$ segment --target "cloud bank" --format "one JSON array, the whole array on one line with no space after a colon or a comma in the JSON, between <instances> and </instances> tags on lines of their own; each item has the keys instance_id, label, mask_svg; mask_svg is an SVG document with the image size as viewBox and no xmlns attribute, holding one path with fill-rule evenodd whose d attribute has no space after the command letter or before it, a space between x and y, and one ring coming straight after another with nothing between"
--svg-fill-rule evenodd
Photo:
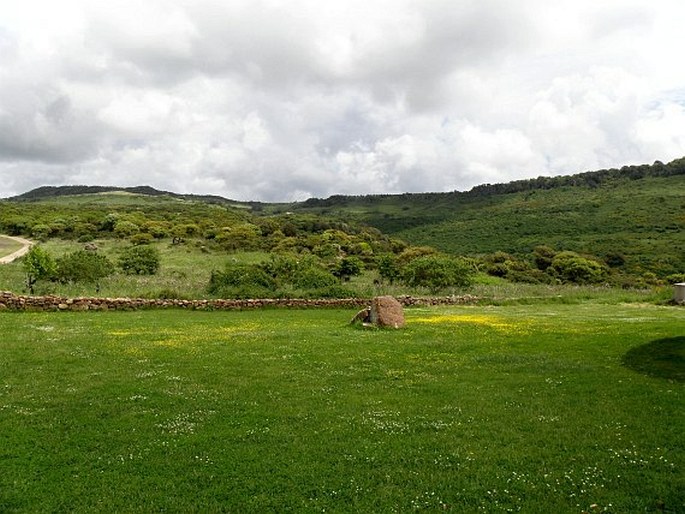
<instances>
[{"instance_id":1,"label":"cloud bank","mask_svg":"<svg viewBox=\"0 0 685 514\"><path fill-rule=\"evenodd\" d=\"M86 0L29 1L0 4L0 197L11 196L41 185L86 184L130 186L143 184L184 193L217 194L240 200L284 201L341 194L464 190L478 184L672 159L685 155L685 73L677 57L685 42L679 20L685 19L685 4L677 0L633 1L453 0L354 0L322 2L311 0L168 0L95 2Z\"/></svg>"}]
</instances>

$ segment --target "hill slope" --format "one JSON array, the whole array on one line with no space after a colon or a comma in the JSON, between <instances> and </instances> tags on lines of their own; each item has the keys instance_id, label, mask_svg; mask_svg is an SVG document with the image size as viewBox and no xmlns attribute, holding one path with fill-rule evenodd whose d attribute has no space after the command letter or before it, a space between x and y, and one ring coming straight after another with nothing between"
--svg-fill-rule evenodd
<instances>
[{"instance_id":1,"label":"hill slope","mask_svg":"<svg viewBox=\"0 0 685 514\"><path fill-rule=\"evenodd\" d=\"M234 221L253 219L247 212L250 207L257 218L290 212L308 216L312 224L318 219L368 224L391 236L403 239L414 245L429 245L450 253L466 255L479 255L502 251L520 255L528 255L535 246L548 245L557 250L569 250L595 255L622 264L626 273L639 274L649 271L661 276L685 272L685 157L666 164L661 163L590 172L569 176L539 178L492 185L486 184L465 192L356 196L336 196L291 204L240 203L214 196L181 195L157 190L146 186L122 190L139 196L136 202L146 197L150 200L146 216L157 207L168 221L168 203L192 200L192 222L202 226L205 216L216 216L219 212L198 208L201 203L222 204L221 215ZM105 211L118 203L126 204L129 200L111 194L122 189L96 186L41 187L11 200L31 201L34 221L46 222L58 200L61 212L73 201L73 216L83 212L84 202ZM19 235L28 227L13 227L6 209L4 225Z\"/></svg>"},{"instance_id":2,"label":"hill slope","mask_svg":"<svg viewBox=\"0 0 685 514\"><path fill-rule=\"evenodd\" d=\"M535 246L545 244L560 250L571 250L606 257L625 258L626 271L633 273L649 270L661 275L685 272L685 157L670 163L627 167L560 177L546 177L503 184L479 186L468 192L361 196L337 196L322 200L316 199L281 207L296 212L316 213L367 223L390 235L404 239L413 244L431 245L447 252L461 254L483 254L501 251L527 255Z\"/></svg>"}]
</instances>

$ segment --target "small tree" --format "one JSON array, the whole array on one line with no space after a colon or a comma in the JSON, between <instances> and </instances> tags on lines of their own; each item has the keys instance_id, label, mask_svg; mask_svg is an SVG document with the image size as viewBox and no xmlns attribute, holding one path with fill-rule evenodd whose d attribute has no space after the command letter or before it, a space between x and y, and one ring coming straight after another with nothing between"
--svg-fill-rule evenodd
<instances>
[{"instance_id":1,"label":"small tree","mask_svg":"<svg viewBox=\"0 0 685 514\"><path fill-rule=\"evenodd\" d=\"M430 255L415 259L405 266L402 271L402 276L403 280L406 284L411 286L428 287L433 293L443 288L450 287L468 287L471 283L471 269L468 263L462 259L447 256L435 255Z\"/></svg>"},{"instance_id":2,"label":"small tree","mask_svg":"<svg viewBox=\"0 0 685 514\"><path fill-rule=\"evenodd\" d=\"M34 286L38 280L49 280L55 278L56 266L55 261L51 254L39 246L33 246L25 256L23 262L23 266L26 273L27 285L30 293L34 295Z\"/></svg>"},{"instance_id":3,"label":"small tree","mask_svg":"<svg viewBox=\"0 0 685 514\"><path fill-rule=\"evenodd\" d=\"M397 257L393 254L384 254L377 259L377 267L381 279L386 280L392 285L396 280L400 278L400 270Z\"/></svg>"},{"instance_id":4,"label":"small tree","mask_svg":"<svg viewBox=\"0 0 685 514\"><path fill-rule=\"evenodd\" d=\"M114 272L114 264L106 257L97 253L81 250L65 255L57 260L57 278L62 282L70 282L74 283L79 282L91 283L96 285L96 290L99 291L99 284L100 280L110 275Z\"/></svg>"},{"instance_id":5,"label":"small tree","mask_svg":"<svg viewBox=\"0 0 685 514\"><path fill-rule=\"evenodd\" d=\"M363 262L358 258L354 256L349 256L341 259L336 265L332 272L334 276L345 282L349 281L352 276L359 275L363 269Z\"/></svg>"},{"instance_id":6,"label":"small tree","mask_svg":"<svg viewBox=\"0 0 685 514\"><path fill-rule=\"evenodd\" d=\"M221 271L214 270L211 274L208 286L208 293L227 298L254 298L271 296L276 288L276 282L260 265L254 264L246 264L230 263Z\"/></svg>"},{"instance_id":7,"label":"small tree","mask_svg":"<svg viewBox=\"0 0 685 514\"><path fill-rule=\"evenodd\" d=\"M605 265L596 261L581 256L574 252L567 251L558 253L553 259L549 269L554 276L565 282L569 282L582 284L591 283L598 283L604 281L607 277L608 271Z\"/></svg>"},{"instance_id":8,"label":"small tree","mask_svg":"<svg viewBox=\"0 0 685 514\"><path fill-rule=\"evenodd\" d=\"M546 271L551 265L554 258L557 254L557 252L548 246L544 245L539 245L534 248L533 253L533 259L535 264L538 269L542 271Z\"/></svg>"},{"instance_id":9,"label":"small tree","mask_svg":"<svg viewBox=\"0 0 685 514\"><path fill-rule=\"evenodd\" d=\"M140 229L136 224L130 221L126 220L121 220L116 223L114 228L114 232L118 237L123 238L129 237L134 235L138 233Z\"/></svg>"},{"instance_id":10,"label":"small tree","mask_svg":"<svg viewBox=\"0 0 685 514\"><path fill-rule=\"evenodd\" d=\"M119 259L119 266L125 274L135 275L152 275L156 274L160 266L160 256L159 252L155 247L147 245L135 246L126 249Z\"/></svg>"}]
</instances>

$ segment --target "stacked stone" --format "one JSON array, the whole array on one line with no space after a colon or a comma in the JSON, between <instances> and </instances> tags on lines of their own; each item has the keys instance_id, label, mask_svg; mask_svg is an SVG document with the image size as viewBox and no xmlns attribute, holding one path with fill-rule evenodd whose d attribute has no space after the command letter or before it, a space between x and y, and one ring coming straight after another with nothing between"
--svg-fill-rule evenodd
<instances>
[{"instance_id":1,"label":"stacked stone","mask_svg":"<svg viewBox=\"0 0 685 514\"><path fill-rule=\"evenodd\" d=\"M134 310L160 308L177 308L193 310L233 310L275 307L284 308L360 308L368 305L372 300L355 298L339 299L228 299L204 300L113 298L90 298L86 297L70 298L55 296L34 296L16 295L10 292L0 292L0 310L78 311L99 310ZM455 296L432 298L417 298L409 296L402 296L397 299L402 306L451 305L456 305L477 302L477 297L467 295L460 297Z\"/></svg>"}]
</instances>

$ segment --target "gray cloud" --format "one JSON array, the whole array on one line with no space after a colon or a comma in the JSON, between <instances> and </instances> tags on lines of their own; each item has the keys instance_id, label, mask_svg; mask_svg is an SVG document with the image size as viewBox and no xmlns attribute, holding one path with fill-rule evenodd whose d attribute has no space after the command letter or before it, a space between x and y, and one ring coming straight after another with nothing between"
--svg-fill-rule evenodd
<instances>
[{"instance_id":1,"label":"gray cloud","mask_svg":"<svg viewBox=\"0 0 685 514\"><path fill-rule=\"evenodd\" d=\"M465 189L481 183L675 158L685 154L685 74L672 60L685 39L675 21L685 16L685 7L676 1L660 0L648 5L638 1L545 1L349 0L344 2L215 0L99 3L71 0L60 5L36 0L25 7L0 5L0 196L13 195L43 184L149 185L181 192L210 193L246 200L284 200L344 194Z\"/></svg>"}]
</instances>

